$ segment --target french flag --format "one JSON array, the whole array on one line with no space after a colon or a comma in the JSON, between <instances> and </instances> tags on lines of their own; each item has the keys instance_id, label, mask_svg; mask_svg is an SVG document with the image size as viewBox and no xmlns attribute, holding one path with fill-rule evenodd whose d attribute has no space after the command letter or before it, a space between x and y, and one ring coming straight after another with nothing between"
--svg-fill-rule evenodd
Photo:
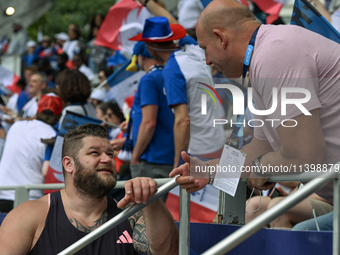
<instances>
[{"instance_id":1,"label":"french flag","mask_svg":"<svg viewBox=\"0 0 340 255\"><path fill-rule=\"evenodd\" d=\"M0 53L5 53L8 47L9 42L7 37L8 36L4 35L0 42Z\"/></svg>"},{"instance_id":2,"label":"french flag","mask_svg":"<svg viewBox=\"0 0 340 255\"><path fill-rule=\"evenodd\" d=\"M1 88L0 89L6 94L7 94L11 91L15 91L14 92L19 94L20 96L20 88L16 86L16 83L19 81L20 77L11 71L1 66L0 67L0 84Z\"/></svg>"},{"instance_id":3,"label":"french flag","mask_svg":"<svg viewBox=\"0 0 340 255\"><path fill-rule=\"evenodd\" d=\"M143 31L144 24L146 19L152 16L148 10L144 6L140 5L135 1L131 0L122 0L111 7L103 22L97 35L94 44L97 45L106 47L115 50L119 50L127 53L132 54L133 48L136 42L128 41L129 38L138 34Z\"/></svg>"},{"instance_id":4,"label":"french flag","mask_svg":"<svg viewBox=\"0 0 340 255\"><path fill-rule=\"evenodd\" d=\"M39 53L39 57L42 58L44 58L52 56L54 52L53 53L53 49L54 48L51 47L47 48L43 50Z\"/></svg>"}]
</instances>

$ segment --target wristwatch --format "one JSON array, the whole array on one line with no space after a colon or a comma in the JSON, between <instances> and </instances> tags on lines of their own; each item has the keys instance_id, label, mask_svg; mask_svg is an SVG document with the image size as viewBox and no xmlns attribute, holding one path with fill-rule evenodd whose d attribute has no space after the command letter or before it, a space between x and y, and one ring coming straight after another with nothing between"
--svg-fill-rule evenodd
<instances>
[{"instance_id":1,"label":"wristwatch","mask_svg":"<svg viewBox=\"0 0 340 255\"><path fill-rule=\"evenodd\" d=\"M265 154L262 155L258 157L253 160L252 165L253 165L252 172L257 175L263 177L267 177L271 176L270 174L266 173L264 173L261 167L260 161L261 159Z\"/></svg>"}]
</instances>

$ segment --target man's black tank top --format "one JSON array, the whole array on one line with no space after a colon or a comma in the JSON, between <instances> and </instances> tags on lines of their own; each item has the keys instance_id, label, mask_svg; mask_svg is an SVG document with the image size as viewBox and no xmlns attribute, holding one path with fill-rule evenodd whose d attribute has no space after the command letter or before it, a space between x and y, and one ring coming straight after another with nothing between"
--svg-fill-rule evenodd
<instances>
[{"instance_id":1,"label":"man's black tank top","mask_svg":"<svg viewBox=\"0 0 340 255\"><path fill-rule=\"evenodd\" d=\"M58 191L50 194L50 205L44 228L37 242L29 254L30 255L53 255L60 252L81 238L88 234L80 231L74 227L67 217L66 213L65 213L61 197L60 191ZM101 255L114 254L118 255L127 254L127 255L134 254L138 254L133 250L132 237L132 229L128 220L126 220L83 248L75 254L82 255ZM116 203L112 198L108 196L108 208L107 206L108 214L108 220L112 218L122 211L118 207L117 209Z\"/></svg>"}]
</instances>

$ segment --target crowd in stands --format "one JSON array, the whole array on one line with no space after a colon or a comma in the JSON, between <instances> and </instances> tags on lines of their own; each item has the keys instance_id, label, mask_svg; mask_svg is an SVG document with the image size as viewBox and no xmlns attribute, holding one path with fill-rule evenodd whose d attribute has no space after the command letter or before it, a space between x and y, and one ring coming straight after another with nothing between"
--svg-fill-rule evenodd
<instances>
[{"instance_id":1,"label":"crowd in stands","mask_svg":"<svg viewBox=\"0 0 340 255\"><path fill-rule=\"evenodd\" d=\"M196 87L197 83L213 86L213 77L222 77L224 63L211 58L201 50L200 45L206 52L211 51L195 33L196 23L204 8L200 1L181 1L178 21L156 1L145 1L145 6L156 16L146 20L143 32L129 39L136 41L131 64L137 64L141 70L145 71L145 75L141 78L129 113L124 112L116 101L120 95L115 95L107 83L100 90L95 87L104 82L119 66L109 66L109 59L120 54L110 49L95 45L94 41L104 18L100 13L93 16L87 41L82 37L79 27L75 24L69 24L68 33L62 32L55 34L54 39L44 35L39 43L29 39L21 24L13 23L14 34L4 55L18 54L22 57L23 69L21 79L3 95L6 99L1 106L0 152L2 156L0 160L0 185L42 184L48 171L55 138L68 111L98 119L109 131L110 144L114 150L114 158L119 179L127 179L137 177L146 177L157 178L168 177L171 171L178 166L182 151L187 151L202 159L213 159L221 157L222 151L227 139L222 124L212 128L212 120L226 117L224 110L217 111L214 102L211 98L206 98L206 113L201 115L201 101L204 91ZM246 222L250 221L268 208L272 207L301 185L297 182L286 184L279 184L288 186L288 190L284 191L277 186L280 198L256 196L248 199ZM311 217L305 211L299 208L283 216L290 224L282 224L277 221L272 223L271 227L291 227ZM0 191L0 212L7 213L13 209L14 191ZM309 200L317 200L323 203L322 215L333 211L332 203L313 193ZM182 182L189 191L197 190L212 180L206 180L203 184L187 178ZM42 196L41 192L32 191L29 199L36 199ZM264 153L274 153L280 146L272 143L270 149ZM183 164L176 173L186 176ZM112 192L112 196L120 200L124 195ZM211 15L206 14L200 21L212 19ZM316 0L312 0L320 8L325 8ZM259 137L265 139L265 134L254 133ZM227 65L232 71L234 62ZM275 188L270 187L269 195L273 193ZM248 129L251 138L253 134L253 129ZM335 22L338 9L332 18ZM210 25L215 26L218 22L214 20ZM202 23L199 35L202 39ZM300 213L306 217L294 217ZM188 162L188 156L184 155L184 160ZM273 141L279 136L273 134ZM268 154L262 160L269 160Z\"/></svg>"}]
</instances>

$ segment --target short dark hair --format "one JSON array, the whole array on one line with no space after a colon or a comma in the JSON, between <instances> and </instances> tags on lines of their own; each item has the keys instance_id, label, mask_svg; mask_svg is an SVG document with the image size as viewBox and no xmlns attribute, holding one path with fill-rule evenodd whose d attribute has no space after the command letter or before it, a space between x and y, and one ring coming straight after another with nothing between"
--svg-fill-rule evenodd
<instances>
[{"instance_id":1,"label":"short dark hair","mask_svg":"<svg viewBox=\"0 0 340 255\"><path fill-rule=\"evenodd\" d=\"M95 107L98 108L104 113L102 114L105 114L108 107L108 103L100 103Z\"/></svg>"},{"instance_id":2,"label":"short dark hair","mask_svg":"<svg viewBox=\"0 0 340 255\"><path fill-rule=\"evenodd\" d=\"M160 48L164 48L169 46L175 43L172 41L166 41L164 42L152 42Z\"/></svg>"},{"instance_id":3,"label":"short dark hair","mask_svg":"<svg viewBox=\"0 0 340 255\"><path fill-rule=\"evenodd\" d=\"M44 112L42 113L37 112L37 120L39 120L49 125L54 126L57 124L61 116L62 115L53 115L53 112L49 110L44 110Z\"/></svg>"},{"instance_id":4,"label":"short dark hair","mask_svg":"<svg viewBox=\"0 0 340 255\"><path fill-rule=\"evenodd\" d=\"M85 75L79 71L75 69L72 70L66 69L60 72L56 78L56 82L59 87L59 95L65 104L72 103L85 103L90 96L91 92L91 86L89 81Z\"/></svg>"},{"instance_id":5,"label":"short dark hair","mask_svg":"<svg viewBox=\"0 0 340 255\"><path fill-rule=\"evenodd\" d=\"M109 68L102 68L104 69L99 69L98 73L102 71L103 71L107 79L113 72L113 69Z\"/></svg>"},{"instance_id":6,"label":"short dark hair","mask_svg":"<svg viewBox=\"0 0 340 255\"><path fill-rule=\"evenodd\" d=\"M117 103L107 103L107 109L111 109L113 113L114 114L119 118L121 122L125 121L125 119L124 115L119 107Z\"/></svg>"},{"instance_id":7,"label":"short dark hair","mask_svg":"<svg viewBox=\"0 0 340 255\"><path fill-rule=\"evenodd\" d=\"M62 148L62 159L66 156L68 156L76 160L78 159L78 153L81 148L82 148L83 144L83 138L90 136L94 137L107 138L108 140L109 135L108 130L104 127L100 125L87 123L77 127L74 129L69 131L65 134L63 143ZM65 170L62 166L64 175L65 175Z\"/></svg>"},{"instance_id":8,"label":"short dark hair","mask_svg":"<svg viewBox=\"0 0 340 255\"><path fill-rule=\"evenodd\" d=\"M26 86L26 82L25 78L20 78L16 85L19 87L20 87L21 90L24 90Z\"/></svg>"}]
</instances>

